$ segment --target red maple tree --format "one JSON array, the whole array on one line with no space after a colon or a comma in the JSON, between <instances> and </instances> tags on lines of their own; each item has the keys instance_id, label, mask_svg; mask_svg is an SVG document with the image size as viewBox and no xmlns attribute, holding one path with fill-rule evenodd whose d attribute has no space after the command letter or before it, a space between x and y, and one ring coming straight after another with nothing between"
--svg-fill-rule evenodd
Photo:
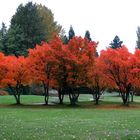
<instances>
[{"instance_id":1,"label":"red maple tree","mask_svg":"<svg viewBox=\"0 0 140 140\"><path fill-rule=\"evenodd\" d=\"M9 87L16 100L16 103L19 104L20 104L20 95L21 95L23 91L23 88L26 84L27 86L30 82L30 78L29 71L27 63L27 59L22 56L18 57L18 58L14 56L5 56L4 64L1 69L5 69L5 73L3 74L3 78L1 82L2 82L4 87Z\"/></svg>"},{"instance_id":2,"label":"red maple tree","mask_svg":"<svg viewBox=\"0 0 140 140\"><path fill-rule=\"evenodd\" d=\"M133 63L132 54L128 52L128 50L124 45L122 48L114 49L109 48L106 50L101 52L100 58L103 64L104 64L103 69L104 72L110 82L111 85L115 87L113 88L118 88L118 89L120 93L124 104L128 104L129 102L129 98L130 92L133 86L133 73L132 75Z\"/></svg>"},{"instance_id":3,"label":"red maple tree","mask_svg":"<svg viewBox=\"0 0 140 140\"><path fill-rule=\"evenodd\" d=\"M100 98L106 88L110 87L110 85L107 77L103 70L105 69L103 67L104 65L101 60L100 57L97 57L95 60L95 62L93 66L91 71L89 73L89 81L90 79L89 87L92 89L93 93L93 97L95 101L95 104L98 104Z\"/></svg>"},{"instance_id":4,"label":"red maple tree","mask_svg":"<svg viewBox=\"0 0 140 140\"><path fill-rule=\"evenodd\" d=\"M43 41L42 45L37 45L34 49L30 49L29 52L29 58L28 56L30 69L30 74L32 78L32 82L35 83L41 83L43 85L44 89L45 104L48 104L49 96L49 88L53 85L55 85L55 79L53 78L54 72L55 67L54 66L56 61L54 57L53 58L52 49L49 44L48 44L44 42Z\"/></svg>"}]
</instances>

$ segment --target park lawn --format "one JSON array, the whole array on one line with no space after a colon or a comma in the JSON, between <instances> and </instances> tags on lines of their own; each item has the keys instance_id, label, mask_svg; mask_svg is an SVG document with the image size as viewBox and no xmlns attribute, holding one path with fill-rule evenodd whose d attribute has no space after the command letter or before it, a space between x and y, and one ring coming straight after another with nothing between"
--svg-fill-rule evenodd
<instances>
[{"instance_id":1,"label":"park lawn","mask_svg":"<svg viewBox=\"0 0 140 140\"><path fill-rule=\"evenodd\" d=\"M122 104L122 100L121 97L118 97L118 93L108 93L104 92L106 93L102 96L101 97L101 102L98 103L105 105L106 104L120 104L118 105ZM44 102L44 96L27 95L21 95L21 103L24 104L43 104ZM15 100L14 96L0 96L0 105L3 104L7 105L8 104L14 104L16 103ZM79 96L79 102L82 103L87 102L91 104L92 104L91 102L93 99L92 95L87 94L83 94ZM139 104L140 106L140 96L134 96L134 104ZM50 104L52 102L58 102L57 97L51 96L50 95L49 100ZM69 104L69 99L68 95L65 95L64 100L65 103L68 104Z\"/></svg>"},{"instance_id":2,"label":"park lawn","mask_svg":"<svg viewBox=\"0 0 140 140\"><path fill-rule=\"evenodd\" d=\"M17 108L7 107L5 108L0 108L0 139L3 140L73 140L71 139L80 140L84 140L113 139L111 140L117 139L126 140L130 139L134 140L135 139L140 140L140 110L136 109L119 109L115 110L111 109L92 109L70 108L65 108L61 109L57 108Z\"/></svg>"},{"instance_id":3,"label":"park lawn","mask_svg":"<svg viewBox=\"0 0 140 140\"><path fill-rule=\"evenodd\" d=\"M140 108L126 107L122 107L121 100L120 98L112 95L108 96L104 96L99 106L95 106L93 102L89 100L93 97L89 95L84 95L80 97L78 105L74 107L69 106L68 97L65 97L65 105L52 105L46 106L38 104L43 102L44 98L41 96L34 96L28 95L30 96L22 96L21 100L24 105L20 106L10 105L15 103L14 97L10 96L0 96L0 140L73 140L71 139L80 140L103 140L107 139L112 140L116 139L117 140L121 139L128 140L140 139ZM102 108L105 106L109 106L111 105L115 105L119 108ZM139 105L140 98L136 96L135 100L138 102L133 103ZM50 102L54 100L51 96Z\"/></svg>"}]
</instances>

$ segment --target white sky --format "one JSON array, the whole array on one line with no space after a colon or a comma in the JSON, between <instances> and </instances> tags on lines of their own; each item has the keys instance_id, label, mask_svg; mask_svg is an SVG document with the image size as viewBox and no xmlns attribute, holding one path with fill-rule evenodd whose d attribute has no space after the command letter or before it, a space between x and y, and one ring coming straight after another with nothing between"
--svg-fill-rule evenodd
<instances>
[{"instance_id":1,"label":"white sky","mask_svg":"<svg viewBox=\"0 0 140 140\"><path fill-rule=\"evenodd\" d=\"M129 49L132 53L133 52L136 45L137 36L136 35L137 26L140 26L140 0L33 0L33 2L40 3L41 3L51 9L54 14L55 20L62 25L66 32L67 33L69 29L70 25L72 25L77 36L84 36L85 32L85 30L89 30L91 34L91 38L95 41L99 41L99 45L98 50L105 49L113 39L115 35L119 35L120 38ZM0 24L3 20L7 25L11 24L9 22L12 16L15 13L16 9L20 3L26 3L31 0L1 0L0 3Z\"/></svg>"}]
</instances>

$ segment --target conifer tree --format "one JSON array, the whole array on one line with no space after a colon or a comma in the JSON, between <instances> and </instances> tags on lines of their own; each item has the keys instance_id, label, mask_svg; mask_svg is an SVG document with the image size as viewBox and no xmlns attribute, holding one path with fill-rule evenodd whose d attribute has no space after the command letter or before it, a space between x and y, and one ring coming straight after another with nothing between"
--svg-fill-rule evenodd
<instances>
[{"instance_id":1,"label":"conifer tree","mask_svg":"<svg viewBox=\"0 0 140 140\"><path fill-rule=\"evenodd\" d=\"M123 41L120 40L119 36L116 35L114 39L110 44L110 48L115 49L123 47L122 46Z\"/></svg>"}]
</instances>

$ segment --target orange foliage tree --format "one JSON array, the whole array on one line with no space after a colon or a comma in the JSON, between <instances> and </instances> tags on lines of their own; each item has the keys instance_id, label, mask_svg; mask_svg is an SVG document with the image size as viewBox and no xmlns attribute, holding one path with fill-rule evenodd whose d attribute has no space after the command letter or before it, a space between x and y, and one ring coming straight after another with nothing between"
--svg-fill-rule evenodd
<instances>
[{"instance_id":1,"label":"orange foliage tree","mask_svg":"<svg viewBox=\"0 0 140 140\"><path fill-rule=\"evenodd\" d=\"M63 44L62 40L61 40L56 34L52 40L51 40L49 44L52 50L52 54L55 59L56 60L57 60L55 64L55 72L54 76L56 81L56 85L54 86L58 91L58 95L60 102L61 105L63 102L64 94L68 94L65 92L67 87L68 87L68 81L67 83L68 75L68 69L69 65L70 55L68 51L67 46Z\"/></svg>"},{"instance_id":2,"label":"orange foliage tree","mask_svg":"<svg viewBox=\"0 0 140 140\"><path fill-rule=\"evenodd\" d=\"M132 62L133 60L133 70L132 68L133 79L134 91L134 93L136 88L136 92L139 92L140 82L140 50L138 49L136 49L134 54L133 57ZM134 94L133 91L132 94ZM132 100L133 102L133 97Z\"/></svg>"},{"instance_id":3,"label":"orange foliage tree","mask_svg":"<svg viewBox=\"0 0 140 140\"><path fill-rule=\"evenodd\" d=\"M30 49L29 52L29 58L28 56L30 69L30 74L32 78L31 78L33 83L40 83L42 84L44 88L44 92L45 98L44 98L46 106L48 104L49 96L49 88L55 85L54 73L55 69L55 64L57 60L55 60L54 56L53 58L52 49L48 43L43 42L41 46L37 45L34 49Z\"/></svg>"},{"instance_id":4,"label":"orange foliage tree","mask_svg":"<svg viewBox=\"0 0 140 140\"><path fill-rule=\"evenodd\" d=\"M16 100L16 103L19 104L20 104L20 95L22 94L23 90L23 86L29 84L30 82L30 78L28 69L27 60L27 59L21 56L17 58L18 57L12 56L5 56L4 64L1 69L5 69L5 72L3 74L3 80L2 78L1 82L3 85L3 87L9 87Z\"/></svg>"},{"instance_id":5,"label":"orange foliage tree","mask_svg":"<svg viewBox=\"0 0 140 140\"><path fill-rule=\"evenodd\" d=\"M68 94L71 104L75 104L75 103L77 99L78 95L75 91L76 88L80 86L87 86L88 78L88 74L92 67L94 63L94 60L96 55L96 51L97 43L95 42L90 42L86 39L84 39L80 37L73 37L69 42L67 45L64 45L61 40L58 36L55 36L51 42L49 44L52 50L52 54L55 59L57 61L55 64L56 71L54 75L55 79L56 80L59 93L60 104L61 102L62 104L63 100L64 94Z\"/></svg>"},{"instance_id":6,"label":"orange foliage tree","mask_svg":"<svg viewBox=\"0 0 140 140\"><path fill-rule=\"evenodd\" d=\"M68 94L71 104L75 104L78 98L79 94L77 89L80 87L88 87L92 89L96 103L97 104L102 93L106 88L111 86L118 89L121 95L124 104L129 104L129 99L130 93L133 87L138 87L140 84L140 51L136 49L135 55L130 54L126 47L122 45L122 48L114 49L109 48L106 50L101 52L101 54L98 58L96 55L96 50L98 43L89 40L85 38L75 36L65 45L62 41L56 34L53 39L48 43L42 42L42 45L38 45L33 49L29 49L29 56L26 58L22 56L18 57L12 56L4 56L3 53L0 53L0 87L8 87L12 90L12 94L13 94L16 100L17 104L20 104L20 96L23 90L23 86L28 84L35 83L41 83L44 88L44 95L45 104L48 104L49 96L49 88L54 88L58 89L59 97L61 104L63 102L64 94Z\"/></svg>"},{"instance_id":7,"label":"orange foliage tree","mask_svg":"<svg viewBox=\"0 0 140 140\"><path fill-rule=\"evenodd\" d=\"M6 75L8 71L7 65L6 62L6 58L3 53L0 53L0 88L2 88L6 86L4 82L2 81L4 80Z\"/></svg>"},{"instance_id":8,"label":"orange foliage tree","mask_svg":"<svg viewBox=\"0 0 140 140\"><path fill-rule=\"evenodd\" d=\"M96 48L98 43L97 43L93 41L89 42L86 38L84 39L80 37L73 37L69 42L67 46L69 57L68 74L67 82L68 82L69 87L71 87L71 92L69 92L69 96L71 103L71 104L75 104L76 101L78 97L79 96L75 90L78 88L76 87L84 86L88 86L89 79L88 74L90 72L91 72L93 66L95 61L96 55Z\"/></svg>"},{"instance_id":9,"label":"orange foliage tree","mask_svg":"<svg viewBox=\"0 0 140 140\"><path fill-rule=\"evenodd\" d=\"M118 89L120 93L124 104L128 104L129 102L129 98L130 92L133 86L133 76L132 72L133 68L133 63L132 54L128 52L128 50L125 46L121 47L123 48L113 49L110 48L105 51L102 51L100 57L101 60L103 64L103 71L106 76L110 82L111 85Z\"/></svg>"},{"instance_id":10,"label":"orange foliage tree","mask_svg":"<svg viewBox=\"0 0 140 140\"><path fill-rule=\"evenodd\" d=\"M103 70L103 64L100 58L101 57L97 57L95 61L95 63L92 68L92 69L89 73L89 78L90 82L89 85L92 90L93 94L93 97L95 101L95 104L98 104L100 97L103 93L106 88L109 87L108 78L107 79L106 75Z\"/></svg>"}]
</instances>

